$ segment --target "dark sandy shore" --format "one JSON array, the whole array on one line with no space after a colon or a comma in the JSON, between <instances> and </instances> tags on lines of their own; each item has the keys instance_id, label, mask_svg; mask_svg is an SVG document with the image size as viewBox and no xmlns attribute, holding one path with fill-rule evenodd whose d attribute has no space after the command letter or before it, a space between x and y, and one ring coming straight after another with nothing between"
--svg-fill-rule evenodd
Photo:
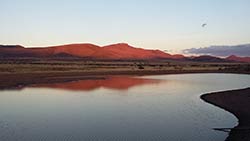
<instances>
[{"instance_id":1,"label":"dark sandy shore","mask_svg":"<svg viewBox=\"0 0 250 141\"><path fill-rule=\"evenodd\" d=\"M207 94L202 95L201 98L202 99L207 102L224 109L235 115L238 119L239 124L233 128L231 129L214 129L217 130L226 131L224 132L230 131L226 141L250 141L250 88L245 88L247 89L233 90L221 92L218 92Z\"/></svg>"}]
</instances>

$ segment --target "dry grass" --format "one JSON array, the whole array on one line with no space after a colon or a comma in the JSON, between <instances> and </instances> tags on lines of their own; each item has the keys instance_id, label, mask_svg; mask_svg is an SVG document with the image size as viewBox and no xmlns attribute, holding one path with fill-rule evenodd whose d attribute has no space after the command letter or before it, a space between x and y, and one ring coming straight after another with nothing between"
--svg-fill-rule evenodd
<instances>
[{"instance_id":1,"label":"dry grass","mask_svg":"<svg viewBox=\"0 0 250 141\"><path fill-rule=\"evenodd\" d=\"M30 60L26 61L20 60L7 60L1 61L0 59L0 89L5 89L14 88L31 84L50 83L69 81L79 80L84 79L91 77L103 76L112 75L146 75L167 74L190 73L241 73L250 74L250 64L228 63L207 63L185 62L158 62L150 61L152 62L144 61L80 61L58 61L48 60L50 61Z\"/></svg>"},{"instance_id":2,"label":"dry grass","mask_svg":"<svg viewBox=\"0 0 250 141\"><path fill-rule=\"evenodd\" d=\"M204 63L182 62L157 62L135 61L126 62L122 61L109 61L111 62L105 61L49 61L18 61L0 61L0 73L38 73L61 72L91 72L114 71L168 71L166 70L173 71L195 71L200 70L204 71L205 70L213 71L223 70L229 68L242 68L243 66L247 66L247 64L223 63Z\"/></svg>"}]
</instances>

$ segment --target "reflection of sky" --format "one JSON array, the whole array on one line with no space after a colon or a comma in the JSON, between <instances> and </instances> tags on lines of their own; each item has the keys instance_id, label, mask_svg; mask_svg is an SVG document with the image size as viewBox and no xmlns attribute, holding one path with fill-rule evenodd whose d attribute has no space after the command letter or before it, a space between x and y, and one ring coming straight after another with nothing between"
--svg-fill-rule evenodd
<instances>
[{"instance_id":1,"label":"reflection of sky","mask_svg":"<svg viewBox=\"0 0 250 141\"><path fill-rule=\"evenodd\" d=\"M99 0L44 0L40 1L28 0L1 0L0 5L0 19L1 23L0 30L1 31L0 40L0 44L19 44L27 46L42 46L80 42L91 42L99 45L103 45L120 42L126 42L135 46L149 48L156 48L164 50L171 50L173 51L186 48L226 44L240 44L249 42L249 38L250 32L249 27L250 23L249 14L249 10L250 0L191 0L187 1L165 0L125 0L111 0L107 1ZM200 27L204 23L208 23L205 28Z\"/></svg>"},{"instance_id":2,"label":"reflection of sky","mask_svg":"<svg viewBox=\"0 0 250 141\"><path fill-rule=\"evenodd\" d=\"M44 139L53 140L96 140L105 138L108 140L202 140L212 140L216 141L225 140L227 133L214 131L212 128L217 127L233 127L238 122L232 115L220 109L206 103L199 99L200 94L207 92L246 87L250 85L250 80L248 75L223 74L184 74L180 75L170 75L148 76L138 77L143 80L156 79L165 80L161 83L148 83L144 85L137 85L130 87L127 91L101 87L92 91L66 91L59 89L31 88L26 88L20 91L0 91L0 137L11 140L19 139L30 140L40 140Z\"/></svg>"}]
</instances>

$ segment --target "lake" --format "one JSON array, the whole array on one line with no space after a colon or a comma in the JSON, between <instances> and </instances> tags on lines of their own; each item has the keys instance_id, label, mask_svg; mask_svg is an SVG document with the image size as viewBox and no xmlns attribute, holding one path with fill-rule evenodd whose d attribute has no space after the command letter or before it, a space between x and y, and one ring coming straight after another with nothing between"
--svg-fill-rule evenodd
<instances>
[{"instance_id":1,"label":"lake","mask_svg":"<svg viewBox=\"0 0 250 141\"><path fill-rule=\"evenodd\" d=\"M231 128L237 125L237 119L230 113L224 110L204 102L200 99L200 95L205 93L249 87L250 81L250 75L230 74L179 74L177 75L135 76L110 76L106 78L51 84L34 85L18 90L10 90L0 91L0 141L7 141L18 140L22 141L41 140L45 141L80 140L113 140L117 141L134 140L155 140L164 141L168 140L173 141L177 140L194 141L224 141L229 133L213 130L213 128Z\"/></svg>"}]
</instances>

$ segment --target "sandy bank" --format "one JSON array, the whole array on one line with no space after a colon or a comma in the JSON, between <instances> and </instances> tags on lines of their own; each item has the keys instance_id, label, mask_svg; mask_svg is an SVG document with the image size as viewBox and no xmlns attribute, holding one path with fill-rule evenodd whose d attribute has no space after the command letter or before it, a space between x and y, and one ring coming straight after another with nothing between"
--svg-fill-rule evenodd
<instances>
[{"instance_id":1,"label":"sandy bank","mask_svg":"<svg viewBox=\"0 0 250 141\"><path fill-rule=\"evenodd\" d=\"M250 141L250 88L245 88L247 89L233 90L221 92L218 92L207 94L202 95L201 98L205 101L219 107L224 109L235 115L238 118L239 124L235 127L230 130L231 129L218 129L216 130L226 131L230 131L226 141Z\"/></svg>"}]
</instances>

